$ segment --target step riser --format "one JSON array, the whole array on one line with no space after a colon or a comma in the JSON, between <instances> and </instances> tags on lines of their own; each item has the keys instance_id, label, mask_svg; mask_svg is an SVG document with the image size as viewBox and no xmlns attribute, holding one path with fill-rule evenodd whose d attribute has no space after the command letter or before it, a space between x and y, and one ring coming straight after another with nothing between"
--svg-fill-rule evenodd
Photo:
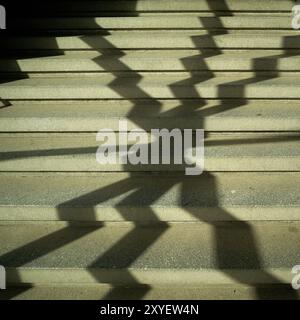
<instances>
[{"instance_id":1,"label":"step riser","mask_svg":"<svg viewBox=\"0 0 300 320\"><path fill-rule=\"evenodd\" d=\"M237 33L230 33L217 35L213 35L205 31L191 32L174 32L170 36L170 32L159 31L159 33L149 32L116 32L114 34L105 36L101 35L95 36L88 35L84 36L54 37L19 37L3 38L1 42L3 50L15 50L46 49L77 50L114 49L120 52L124 49L192 49L199 48L226 49L300 49L299 32L272 33L267 36L263 33Z\"/></svg>"},{"instance_id":2,"label":"step riser","mask_svg":"<svg viewBox=\"0 0 300 320\"><path fill-rule=\"evenodd\" d=\"M241 99L300 99L300 91L295 78L294 85L291 83L282 83L278 82L273 85L271 80L269 86L267 80L263 78L251 81L250 77L251 84L247 83L243 84L243 80L237 81L228 79L218 86L201 79L196 82L195 86L180 86L176 85L176 78L174 81L174 85L170 84L169 86L156 84L144 85L138 85L138 81L135 86L106 86L101 83L97 84L97 79L94 85L89 86L84 84L89 81L83 82L81 87L79 84L73 85L68 85L68 78L64 79L67 86L51 84L43 86L18 85L14 86L13 84L7 85L0 88L0 95L2 99L10 100L57 99L140 99L154 99L154 101L158 99L186 99L190 98L199 99L226 99L230 98Z\"/></svg>"},{"instance_id":3,"label":"step riser","mask_svg":"<svg viewBox=\"0 0 300 320\"><path fill-rule=\"evenodd\" d=\"M172 285L185 286L226 285L240 285L239 281L234 279L243 279L243 283L250 285L264 285L285 284L290 285L291 281L291 269L275 269L249 270L221 270L193 271L189 270L185 271L169 270L154 270L128 271L127 269L115 270L110 269L104 270L95 270L91 269L75 270L70 269L62 270L47 269L45 270L34 270L19 268L13 269L7 268L7 282L8 286L24 284L37 285L66 285L71 283L79 285L104 284L123 286L145 285L158 286L156 285L168 286Z\"/></svg>"},{"instance_id":4,"label":"step riser","mask_svg":"<svg viewBox=\"0 0 300 320\"><path fill-rule=\"evenodd\" d=\"M123 29L264 29L286 29L291 30L291 20L290 16L271 16L267 15L263 16L234 16L236 17L226 16L214 17L214 14L196 14L193 16L180 16L180 18L172 16L165 16L163 19L159 16L129 17L106 17L84 18L75 18L77 17L59 19L55 18L47 19L28 19L11 20L11 26L12 30L17 30L21 25L23 29L37 32L44 30L48 33L55 30L84 30L85 34L91 30L100 30L104 29L108 30Z\"/></svg>"},{"instance_id":5,"label":"step riser","mask_svg":"<svg viewBox=\"0 0 300 320\"><path fill-rule=\"evenodd\" d=\"M215 0L205 1L191 0L184 0L154 1L150 0L136 1L124 1L100 1L99 3L94 1L64 1L52 3L43 3L43 5L37 4L35 7L35 11L42 12L46 15L50 13L60 13L64 14L74 12L126 12L169 12L182 14L183 12L214 11L231 11L278 12L290 12L292 8L295 4L294 0L276 0L275 2L271 0L266 0L262 2L258 0L254 0L250 1L246 0L227 0L223 1Z\"/></svg>"},{"instance_id":6,"label":"step riser","mask_svg":"<svg viewBox=\"0 0 300 320\"><path fill-rule=\"evenodd\" d=\"M28 207L13 205L15 206L2 206L0 209L0 222L6 222L23 221L33 224L36 222L47 223L50 221L54 223L65 221L78 224L83 226L87 223L92 226L96 226L100 223L124 223L134 225L138 223L145 225L156 225L160 222L173 223L189 223L225 221L229 222L234 221L300 221L299 213L300 209L300 205L291 207L287 206L275 207L277 206L263 207L255 206L257 207L242 207L202 208L188 207L184 208L180 207L162 208L151 205L151 211L155 216L148 216L149 208L137 207L123 207L87 206L79 208L58 208L36 207L32 206ZM223 213L228 211L228 215ZM92 215L86 214L92 212Z\"/></svg>"},{"instance_id":7,"label":"step riser","mask_svg":"<svg viewBox=\"0 0 300 320\"><path fill-rule=\"evenodd\" d=\"M116 300L135 300L139 299L152 300L203 300L252 300L256 299L260 296L265 299L288 299L292 297L290 290L290 285L278 285L260 286L259 290L260 295L257 294L257 290L253 286L239 285L214 285L206 286L202 285L198 287L194 286L190 287L186 286L163 286L159 285L155 287L139 286L128 287L104 285L68 285L64 286L58 285L26 287L28 286L12 287L0 292L0 299L7 299L26 300L109 300L109 298ZM300 298L300 292L296 290L294 298Z\"/></svg>"},{"instance_id":8,"label":"step riser","mask_svg":"<svg viewBox=\"0 0 300 320\"><path fill-rule=\"evenodd\" d=\"M161 57L151 58L152 52L149 52L149 58L137 57L135 58L115 56L111 55L107 58L99 55L91 59L87 59L69 56L64 56L61 58L51 58L33 59L35 58L21 60L17 59L11 60L2 59L0 62L0 72L26 73L35 72L53 72L59 75L59 72L106 72L110 73L114 71L136 72L149 71L163 72L164 71L211 71L250 71L253 73L256 71L270 71L269 74L284 74L284 71L300 72L300 54L289 57L287 54L285 59L279 59L275 52L273 57L266 52L260 55L253 55L249 57L239 54L224 56L206 57L200 53L194 55L194 52L180 58L175 58ZM273 70L276 65L276 71ZM1 77L5 77L2 73Z\"/></svg>"},{"instance_id":9,"label":"step riser","mask_svg":"<svg viewBox=\"0 0 300 320\"><path fill-rule=\"evenodd\" d=\"M246 84L245 77L248 77L249 82L258 83L269 79L273 79L283 77L295 77L300 76L300 71L255 71L251 72L247 71L212 71L214 70L192 71L136 71L130 70L125 72L121 71L89 72L84 71L82 72L62 72L58 70L55 72L4 72L0 74L0 82L6 82L6 83L17 80L30 79L40 79L43 81L48 78L51 82L56 79L58 83L63 81L66 83L71 79L71 81L85 78L86 80L90 81L95 79L95 83L99 82L94 78L102 79L100 77L112 77L115 83L124 79L124 84L126 80L133 81L137 83L148 78L160 76L162 77L174 77L174 85L176 85L176 77L186 78L187 84L195 82L199 84L215 77L224 77L229 76L237 77L241 76ZM111 88L115 87L114 83L112 83ZM138 86L134 83L133 87L135 88ZM191 90L188 86L187 90ZM231 79L236 80L236 77ZM231 83L231 81L227 81L227 82ZM240 95L239 98L243 98ZM162 100L165 97L161 97ZM190 97L186 97L187 100ZM173 84L168 85L172 86Z\"/></svg>"},{"instance_id":10,"label":"step riser","mask_svg":"<svg viewBox=\"0 0 300 320\"><path fill-rule=\"evenodd\" d=\"M140 172L162 171L169 172L184 172L188 166L184 165L127 165L125 166L120 164L112 165L101 165L97 163L93 156L85 157L74 156L69 158L64 158L56 157L53 159L49 157L41 159L18 159L18 156L14 156L16 159L8 161L1 161L1 171L8 171L19 172L26 171L39 172L43 171L48 172L71 172L75 171L82 172L121 172L125 171ZM236 172L240 171L249 172L255 171L259 172L274 171L284 172L295 171L300 171L300 157L289 157L287 160L286 157L262 159L261 157L247 158L241 159L238 157L223 157L225 158L213 159L206 158L205 160L204 171L212 172L217 171L223 171Z\"/></svg>"},{"instance_id":11,"label":"step riser","mask_svg":"<svg viewBox=\"0 0 300 320\"><path fill-rule=\"evenodd\" d=\"M89 117L84 116L75 118L71 117L67 118L65 116L61 117L56 116L46 117L32 117L28 116L13 118L5 117L0 120L0 132L91 132L95 132L101 128L109 128L115 131L119 131L118 123L120 120L127 121L129 130L136 129L142 129L148 132L154 128L171 130L176 127L183 130L187 128L192 129L198 129L200 127L207 131L228 131L232 132L255 131L263 132L276 131L300 131L300 114L295 115L298 118L267 118L263 118L254 114L252 118L244 117L226 117L226 115L222 117L195 117L194 119L181 117L181 119L174 119L166 118L162 120L157 118L148 119L138 118L131 120L126 117L114 119L103 119L108 115L103 114Z\"/></svg>"}]
</instances>

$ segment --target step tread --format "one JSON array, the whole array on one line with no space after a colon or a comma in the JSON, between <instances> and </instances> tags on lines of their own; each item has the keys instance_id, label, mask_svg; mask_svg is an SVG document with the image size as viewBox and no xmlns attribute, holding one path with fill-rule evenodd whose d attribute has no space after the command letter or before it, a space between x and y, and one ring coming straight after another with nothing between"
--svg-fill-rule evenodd
<instances>
[{"instance_id":1,"label":"step tread","mask_svg":"<svg viewBox=\"0 0 300 320\"><path fill-rule=\"evenodd\" d=\"M254 74L240 73L236 75L218 76L210 75L170 74L172 73L158 74L141 74L129 76L124 75L120 77L112 74L105 74L86 77L82 76L68 77L52 77L46 78L42 77L16 80L0 84L0 95L2 99L132 99L137 98L141 99L180 98L238 98L242 99L251 98L281 98L285 99L300 98L300 78L297 74L289 76L278 76L274 75L266 76L259 76Z\"/></svg>"},{"instance_id":2,"label":"step tread","mask_svg":"<svg viewBox=\"0 0 300 320\"><path fill-rule=\"evenodd\" d=\"M194 50L180 50L176 51L164 50L146 50L144 51L127 52L121 55L111 53L109 54L102 54L99 52L92 52L88 51L84 52L51 56L46 54L42 57L33 57L2 59L0 61L0 71L4 72L92 72L103 71L107 72L120 71L134 72L135 70L146 71L170 71L205 70L250 71L261 70L278 71L283 70L294 71L299 70L300 60L300 52L295 52L287 53L280 50L262 51L258 50L237 52L225 52L221 54L212 51L205 52Z\"/></svg>"},{"instance_id":3,"label":"step tread","mask_svg":"<svg viewBox=\"0 0 300 320\"><path fill-rule=\"evenodd\" d=\"M206 174L196 177L190 177L177 174L157 174L99 173L71 174L47 173L0 173L0 183L6 187L0 190L0 220L19 221L23 220L40 221L54 220L71 221L138 221L142 222L173 221L213 221L262 220L299 220L300 201L297 190L300 183L300 173L222 173Z\"/></svg>"},{"instance_id":4,"label":"step tread","mask_svg":"<svg viewBox=\"0 0 300 320\"><path fill-rule=\"evenodd\" d=\"M228 100L224 101L216 100L199 101L182 100L158 100L154 102L148 100L132 102L127 100L117 101L112 100L108 101L89 101L53 102L49 101L41 102L11 102L9 106L3 106L0 110L0 131L4 132L57 131L97 131L101 128L107 127L118 131L119 120L128 120L128 129L141 128L148 131L152 128L191 128L196 129L201 127L210 131L289 131L300 130L300 102L295 100L252 100L248 101ZM156 109L159 104L159 110Z\"/></svg>"},{"instance_id":5,"label":"step tread","mask_svg":"<svg viewBox=\"0 0 300 320\"><path fill-rule=\"evenodd\" d=\"M233 223L213 224L179 224L171 226L139 227L133 226L77 227L40 224L22 225L2 225L0 235L2 245L0 249L0 263L6 267L8 282L39 282L42 276L43 282L60 283L72 282L123 283L158 283L162 285L168 283L194 284L205 283L232 283L232 281L242 283L289 283L293 277L291 270L293 266L298 264L300 235L299 231L300 223L277 222ZM259 244L259 253L256 249Z\"/></svg>"},{"instance_id":6,"label":"step tread","mask_svg":"<svg viewBox=\"0 0 300 320\"><path fill-rule=\"evenodd\" d=\"M109 164L101 165L96 160L96 152L101 143L96 141L96 133L86 134L75 133L65 134L0 134L0 158L2 171L150 171L181 171L186 167L182 165L164 164L156 165L135 165ZM205 170L212 171L300 171L300 150L299 146L300 140L298 134L215 134L211 133L205 142Z\"/></svg>"}]
</instances>

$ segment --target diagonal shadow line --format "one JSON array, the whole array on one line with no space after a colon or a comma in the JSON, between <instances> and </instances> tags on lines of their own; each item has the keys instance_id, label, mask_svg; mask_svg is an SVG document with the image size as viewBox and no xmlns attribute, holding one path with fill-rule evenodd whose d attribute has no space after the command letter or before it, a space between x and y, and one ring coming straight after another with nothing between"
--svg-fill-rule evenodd
<instances>
[{"instance_id":1,"label":"diagonal shadow line","mask_svg":"<svg viewBox=\"0 0 300 320\"><path fill-rule=\"evenodd\" d=\"M38 239L1 256L1 259L8 267L11 262L14 267L23 266L28 263L48 254L96 231L103 227L102 224L86 228L82 227L74 229L73 224L69 222L68 226L64 228ZM114 257L118 257L118 261L123 261L123 264L118 264L123 279L127 282L140 285L132 275L128 269L132 263L167 230L169 224L160 222L159 227L154 230L150 238L142 240L138 231L140 227L137 223L134 228L123 237L106 252L87 268L93 268L101 266L102 261L110 260ZM70 207L94 199L89 203L94 206L111 198L125 193L131 191L136 191L116 206L125 220L130 220L129 214L126 208L122 209L122 205L128 201L130 201L130 197L136 198L143 191L140 184L136 184L130 177L122 181L91 192L60 204L57 208L60 220L67 221L69 220L65 207ZM96 221L96 216L93 208L89 209L85 208L85 219L92 221ZM149 206L161 196L161 190L155 192L147 199ZM146 211L146 216L153 221L159 222L155 214L149 207ZM143 283L143 286L139 286L139 297L135 298L140 298L151 288ZM88 269L100 283L107 281L105 277L101 277L97 272L94 273ZM105 299L111 299L115 296L116 292L112 290ZM163 191L169 189L171 185L166 185Z\"/></svg>"},{"instance_id":2,"label":"diagonal shadow line","mask_svg":"<svg viewBox=\"0 0 300 320\"><path fill-rule=\"evenodd\" d=\"M159 222L159 226L153 230L150 238L140 239L139 232L140 227L138 223L134 222L134 229L128 233L103 255L94 261L94 262L90 267L97 266L103 259L104 261L112 256L118 256L118 261L122 260L120 253L130 258L122 265L118 263L118 267L128 268L123 271L123 278L127 279L131 283L142 285L130 273L128 269L139 257L165 233L168 228L168 224L159 220L150 206L153 203L173 185L171 184L164 186L163 190L158 190L150 195L145 205L146 209L144 213L152 222L152 223ZM143 188L139 185L137 190L122 201L116 206L117 209L125 220L130 221L130 215L126 209L121 206L129 202L131 198L139 198L143 193ZM105 299L113 299L116 293L115 288L106 295ZM145 295L151 287L144 287L144 291L140 293ZM99 275L95 275L96 278L103 281L103 279L99 279ZM130 177L129 181L133 180Z\"/></svg>"}]
</instances>

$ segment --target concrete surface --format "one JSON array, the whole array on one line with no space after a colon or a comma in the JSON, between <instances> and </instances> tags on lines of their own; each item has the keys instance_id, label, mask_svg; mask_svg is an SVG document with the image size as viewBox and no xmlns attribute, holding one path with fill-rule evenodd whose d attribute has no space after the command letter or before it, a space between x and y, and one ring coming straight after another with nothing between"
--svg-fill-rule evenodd
<instances>
[{"instance_id":1,"label":"concrete surface","mask_svg":"<svg viewBox=\"0 0 300 320\"><path fill-rule=\"evenodd\" d=\"M119 120L127 120L129 130L139 128L149 131L153 128L164 128L197 129L202 128L209 131L300 131L300 103L296 100L222 100L184 100L159 100L154 102L150 100L131 101L127 100L117 101L113 100L85 101L12 101L7 108L0 108L0 132L64 132L68 131L75 132L81 131L85 132L92 131L96 132L103 128L108 128L119 131ZM156 109L159 104L159 110Z\"/></svg>"},{"instance_id":2,"label":"concrete surface","mask_svg":"<svg viewBox=\"0 0 300 320\"><path fill-rule=\"evenodd\" d=\"M95 221L109 222L120 221L129 221L143 223L155 223L159 221L185 221L189 222L214 221L251 221L300 220L300 203L299 194L300 174L295 172L287 173L220 173L206 174L196 177L189 177L174 173L170 174L140 173L131 174L127 173L70 173L0 173L0 184L6 187L0 190L0 221L87 221L91 223Z\"/></svg>"},{"instance_id":3,"label":"concrete surface","mask_svg":"<svg viewBox=\"0 0 300 320\"><path fill-rule=\"evenodd\" d=\"M269 221L248 223L236 222L208 224L202 223L169 225L165 224L149 227L128 226L124 225L81 227L62 226L53 224L16 224L6 225L2 223L0 235L2 245L0 249L0 264L6 267L8 284L25 283L47 284L60 283L104 283L130 285L137 284L162 285L171 283L181 285L218 284L289 284L294 276L291 272L292 267L298 263L299 255L298 244L300 240L299 222L273 222Z\"/></svg>"},{"instance_id":4,"label":"concrete surface","mask_svg":"<svg viewBox=\"0 0 300 320\"><path fill-rule=\"evenodd\" d=\"M295 2L291 0L210 0L157 0L122 1L77 1L73 3L44 1L36 4L37 18L29 18L22 28L22 19L15 20L13 34L2 36L0 67L0 241L0 264L6 266L9 290L0 292L0 299L141 299L299 299L299 292L291 288L292 267L299 264L300 223L299 214L300 155L299 140L300 32L291 28L291 10ZM129 128L205 128L205 174L195 177L184 176L182 167L168 166L100 166L94 157L97 147L95 132L106 127L117 129L119 119L129 119Z\"/></svg>"}]
</instances>

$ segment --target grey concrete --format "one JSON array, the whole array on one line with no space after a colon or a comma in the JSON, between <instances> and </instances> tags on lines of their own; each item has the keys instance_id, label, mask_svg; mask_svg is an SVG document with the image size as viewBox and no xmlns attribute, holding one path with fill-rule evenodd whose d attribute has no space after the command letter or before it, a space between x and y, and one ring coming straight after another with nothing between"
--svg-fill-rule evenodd
<instances>
[{"instance_id":1,"label":"grey concrete","mask_svg":"<svg viewBox=\"0 0 300 320\"><path fill-rule=\"evenodd\" d=\"M110 1L42 2L37 4L51 20L28 20L21 35L3 36L1 40L0 135L0 264L6 267L9 290L0 293L0 299L86 299L141 298L156 299L299 298L299 293L292 289L292 267L299 264L300 223L299 214L300 153L299 140L300 33L291 28L291 10L295 2L291 0L210 0L157 0L124 1ZM195 177L184 176L183 167L170 165L160 166L98 165L95 155L98 145L94 132L106 127L117 129L118 120L128 118L130 128L206 128L205 153L205 174ZM35 22L41 30L29 30Z\"/></svg>"},{"instance_id":2,"label":"grey concrete","mask_svg":"<svg viewBox=\"0 0 300 320\"><path fill-rule=\"evenodd\" d=\"M149 16L126 17L114 17L112 20L111 17L92 17L52 18L18 19L17 22L22 25L24 29L28 28L34 30L38 29L50 31L59 29L64 30L84 30L85 34L92 30L99 30L106 29L110 30L117 29L201 29L221 29L225 28L232 29L290 29L291 21L290 15L282 13L278 15L259 14L246 15L238 14L234 16L221 16L216 18L214 13L209 13L205 12L201 13L196 12L194 15L181 13L179 19L178 15L165 15L163 20L159 14L153 14Z\"/></svg>"},{"instance_id":3,"label":"grey concrete","mask_svg":"<svg viewBox=\"0 0 300 320\"><path fill-rule=\"evenodd\" d=\"M146 99L175 98L238 98L242 99L251 98L278 98L283 99L300 98L300 77L296 75L294 76L270 77L259 77L252 74L246 74L240 73L236 75L226 75L215 77L202 76L192 77L188 74L168 74L145 74L144 77L140 76L118 78L116 75L109 74L85 77L82 75L79 77L57 77L24 79L12 81L1 84L0 89L0 96L4 99L120 99L128 99L141 98Z\"/></svg>"},{"instance_id":4,"label":"grey concrete","mask_svg":"<svg viewBox=\"0 0 300 320\"><path fill-rule=\"evenodd\" d=\"M263 11L275 12L282 11L290 11L295 2L292 0L264 0L266 1L254 0L250 1L246 0L226 0L221 2L217 0L202 1L196 0L168 0L156 1L150 0L128 1L121 0L116 2L106 1L103 3L99 3L92 1L81 1L75 2L72 6L68 6L68 1L62 1L57 5L49 4L42 6L47 8L55 8L55 12L66 14L65 10L72 12L90 11L111 12L146 12L156 11L167 12L177 12L181 13L187 11L214 11L212 10L221 11L254 11L258 12Z\"/></svg>"},{"instance_id":5,"label":"grey concrete","mask_svg":"<svg viewBox=\"0 0 300 320\"><path fill-rule=\"evenodd\" d=\"M275 71L279 73L285 71L299 71L300 59L300 51L292 54L285 54L283 50L264 50L242 51L238 52L234 51L226 51L220 55L214 54L213 50L163 50L127 51L121 56L112 52L106 54L104 53L92 51L67 51L67 54L34 58L14 59L0 59L0 72L16 72L16 71L29 73L36 72L100 72L127 71L138 71L143 74L141 71L154 71L158 72L165 71L197 71L201 70L206 71Z\"/></svg>"},{"instance_id":6,"label":"grey concrete","mask_svg":"<svg viewBox=\"0 0 300 320\"><path fill-rule=\"evenodd\" d=\"M133 165L111 164L101 165L96 160L96 152L100 144L96 139L96 134L92 133L30 134L14 134L0 134L0 162L2 171L184 171L185 165ZM205 144L205 160L204 169L208 171L300 171L299 133L283 134L268 133L262 134L211 134L207 137Z\"/></svg>"},{"instance_id":7,"label":"grey concrete","mask_svg":"<svg viewBox=\"0 0 300 320\"><path fill-rule=\"evenodd\" d=\"M271 285L259 286L259 296L257 293L255 287L243 285L202 285L198 287L194 286L154 286L156 287L144 286L126 287L101 284L91 285L86 284L84 285L78 285L66 286L62 285L44 286L26 286L12 287L0 292L0 299L29 300L105 300L109 299L124 300L134 300L138 299L153 300L169 299L172 300L233 300L252 300L261 297L265 299L291 299L290 290L290 285ZM295 291L294 299L300 299L300 291Z\"/></svg>"},{"instance_id":8,"label":"grey concrete","mask_svg":"<svg viewBox=\"0 0 300 320\"><path fill-rule=\"evenodd\" d=\"M110 31L108 35L104 35L101 33L97 35L87 35L40 37L3 37L2 42L3 50L8 49L12 50L23 49L59 49L63 50L78 49L116 49L120 50L125 49L185 49L206 48L223 49L221 48L246 49L261 49L265 48L270 49L280 49L285 48L296 49L300 49L299 32L294 30L280 31L269 31L267 35L264 31L249 30L218 32L212 34L208 31L197 30L193 31L178 30L172 31L152 30L154 31L132 31Z\"/></svg>"},{"instance_id":9,"label":"grey concrete","mask_svg":"<svg viewBox=\"0 0 300 320\"><path fill-rule=\"evenodd\" d=\"M251 221L300 220L300 201L299 197L300 173L254 173L222 173L206 174L196 177L189 177L178 174L128 173L37 173L1 173L0 178L0 184L6 187L0 190L0 221L87 221L91 222L100 221L106 222L121 221L130 221L144 223L154 223L158 221L188 221L192 222L211 221Z\"/></svg>"},{"instance_id":10,"label":"grey concrete","mask_svg":"<svg viewBox=\"0 0 300 320\"><path fill-rule=\"evenodd\" d=\"M46 284L61 283L105 283L131 285L136 283L154 285L174 284L184 285L217 284L289 284L293 277L290 269L299 262L299 222L272 222L243 223L197 224L179 224L171 226L166 225L151 227L122 226L92 227L72 227L49 224L23 224L2 225L0 229L0 238L2 245L0 249L0 263L6 267L8 283L42 283Z\"/></svg>"},{"instance_id":11,"label":"grey concrete","mask_svg":"<svg viewBox=\"0 0 300 320\"><path fill-rule=\"evenodd\" d=\"M39 132L62 132L97 131L102 128L109 128L119 131L119 120L127 120L129 129L141 128L148 131L154 128L177 128L184 129L189 128L193 129L202 128L209 131L300 131L300 103L296 100L255 100L249 101L225 100L174 100L159 100L155 102L148 100L133 101L123 100L119 101L111 100L89 101L17 101L11 102L9 107L0 108L0 132L29 132L34 131ZM160 107L158 112L156 108L157 103Z\"/></svg>"}]
</instances>

